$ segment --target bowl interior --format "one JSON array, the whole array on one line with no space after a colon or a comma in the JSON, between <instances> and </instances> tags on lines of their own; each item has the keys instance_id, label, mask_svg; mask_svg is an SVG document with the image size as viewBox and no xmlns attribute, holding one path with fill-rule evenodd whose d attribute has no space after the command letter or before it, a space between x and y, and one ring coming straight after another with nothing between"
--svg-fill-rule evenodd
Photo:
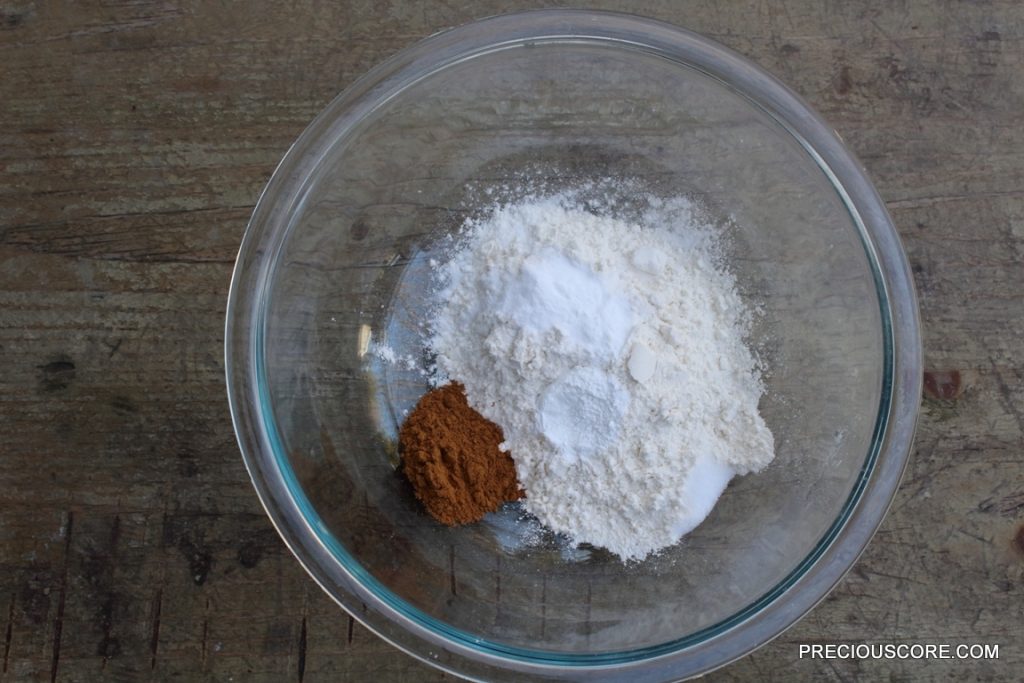
<instances>
[{"instance_id":1,"label":"bowl interior","mask_svg":"<svg viewBox=\"0 0 1024 683\"><path fill-rule=\"evenodd\" d=\"M713 633L792 575L834 526L863 477L882 401L885 338L875 274L860 232L834 183L799 141L762 108L706 73L646 50L607 40L516 41L456 62L409 83L336 137L324 150L313 180L290 212L288 233L269 270L261 327L267 419L275 423L283 459L318 518L316 525L345 551L336 559L378 594L444 633L460 632L494 647L543 658L637 653ZM728 248L728 263L758 315L751 339L766 368L767 393L760 408L775 436L777 458L764 472L734 480L708 519L677 546L631 567L600 549L569 549L508 509L472 527L442 528L423 513L396 469L396 425L427 386L421 374L400 365L383 364L367 351L369 340L383 341L422 364L417 325L429 300L427 261L440 239L499 193L515 193L528 179L553 189L606 178L628 178L647 193L695 198L712 214Z\"/></svg>"}]
</instances>

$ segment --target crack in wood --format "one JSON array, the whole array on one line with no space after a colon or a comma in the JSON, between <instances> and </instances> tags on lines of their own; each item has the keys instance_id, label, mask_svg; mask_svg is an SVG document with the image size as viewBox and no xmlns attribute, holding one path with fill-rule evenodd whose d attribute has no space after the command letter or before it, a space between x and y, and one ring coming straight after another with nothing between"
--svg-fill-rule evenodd
<instances>
[{"instance_id":1,"label":"crack in wood","mask_svg":"<svg viewBox=\"0 0 1024 683\"><path fill-rule=\"evenodd\" d=\"M151 655L150 664L151 671L155 670L157 659L161 621L162 601L163 597L162 592L162 588L157 588L153 602L153 621L150 646Z\"/></svg>"},{"instance_id":2,"label":"crack in wood","mask_svg":"<svg viewBox=\"0 0 1024 683\"><path fill-rule=\"evenodd\" d=\"M303 615L301 625L298 648L298 661L297 666L299 683L303 683L306 666L307 636L307 618Z\"/></svg>"},{"instance_id":3,"label":"crack in wood","mask_svg":"<svg viewBox=\"0 0 1024 683\"><path fill-rule=\"evenodd\" d=\"M119 337L114 343L104 342L110 350L108 357L108 359L112 359L117 352L120 348L125 338Z\"/></svg>"},{"instance_id":4,"label":"crack in wood","mask_svg":"<svg viewBox=\"0 0 1024 683\"><path fill-rule=\"evenodd\" d=\"M101 643L100 651L102 659L100 669L104 671L115 649L111 647L112 641L113 613L116 596L111 594L104 605L102 612L103 639ZM120 534L120 514L115 514L111 528L107 565L108 571L112 573L116 563L117 547Z\"/></svg>"},{"instance_id":5,"label":"crack in wood","mask_svg":"<svg viewBox=\"0 0 1024 683\"><path fill-rule=\"evenodd\" d=\"M208 616L210 603L209 598L207 598L205 604L204 616L202 624L201 651L201 671L207 671L208 657L208 644L209 622Z\"/></svg>"},{"instance_id":6,"label":"crack in wood","mask_svg":"<svg viewBox=\"0 0 1024 683\"><path fill-rule=\"evenodd\" d=\"M12 643L13 629L14 614L16 598L16 594L12 594L10 603L8 620L6 630L4 651L2 673L8 673L9 657Z\"/></svg>"},{"instance_id":7,"label":"crack in wood","mask_svg":"<svg viewBox=\"0 0 1024 683\"><path fill-rule=\"evenodd\" d=\"M998 368L995 357L989 356L989 360L994 378L996 380L998 395L1003 408L1010 417L1014 419L1021 434L1024 435L1024 414L1016 407L1013 395L1011 390L1003 375Z\"/></svg>"},{"instance_id":8,"label":"crack in wood","mask_svg":"<svg viewBox=\"0 0 1024 683\"><path fill-rule=\"evenodd\" d=\"M51 683L55 683L57 678L66 599L68 572L70 561L73 526L73 512L69 510L67 514L67 520L65 530L65 552L59 592L59 598L56 616L53 627L53 641L50 676Z\"/></svg>"}]
</instances>

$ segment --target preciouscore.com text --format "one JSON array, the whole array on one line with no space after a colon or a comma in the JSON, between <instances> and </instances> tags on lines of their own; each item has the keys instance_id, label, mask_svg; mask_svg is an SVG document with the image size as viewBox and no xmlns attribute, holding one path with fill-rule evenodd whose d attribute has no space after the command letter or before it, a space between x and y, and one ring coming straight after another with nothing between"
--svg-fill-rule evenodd
<instances>
[{"instance_id":1,"label":"preciouscore.com text","mask_svg":"<svg viewBox=\"0 0 1024 683\"><path fill-rule=\"evenodd\" d=\"M967 660L999 659L999 644L897 643L857 643L805 644L799 644L799 658L822 659L953 659Z\"/></svg>"}]
</instances>

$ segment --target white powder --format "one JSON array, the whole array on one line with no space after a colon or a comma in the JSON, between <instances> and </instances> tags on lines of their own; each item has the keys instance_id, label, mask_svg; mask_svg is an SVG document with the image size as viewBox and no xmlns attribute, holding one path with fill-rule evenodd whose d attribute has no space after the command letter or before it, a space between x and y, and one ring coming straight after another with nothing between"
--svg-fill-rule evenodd
<instances>
[{"instance_id":1,"label":"white powder","mask_svg":"<svg viewBox=\"0 0 1024 683\"><path fill-rule=\"evenodd\" d=\"M415 358L410 354L400 355L388 344L381 342L375 342L371 341L368 347L368 352L372 355L387 363L398 365L410 371L417 369L417 363ZM426 374L425 370L422 374Z\"/></svg>"},{"instance_id":2,"label":"white powder","mask_svg":"<svg viewBox=\"0 0 1024 683\"><path fill-rule=\"evenodd\" d=\"M580 366L567 371L549 384L540 396L537 426L561 457L548 466L573 464L580 457L598 453L615 445L623 418L630 406L630 395L614 375L594 366Z\"/></svg>"},{"instance_id":3,"label":"white powder","mask_svg":"<svg viewBox=\"0 0 1024 683\"><path fill-rule=\"evenodd\" d=\"M607 288L599 277L549 246L523 259L519 271L501 293L495 313L498 318L506 319L534 336L541 336L549 331L558 330L567 342L575 344L578 351L602 357L613 357L621 350L633 326L630 304L626 297Z\"/></svg>"},{"instance_id":4,"label":"white powder","mask_svg":"<svg viewBox=\"0 0 1024 683\"><path fill-rule=\"evenodd\" d=\"M438 268L440 306L433 320L431 342L441 377L463 382L470 404L501 427L526 493L525 506L544 524L578 542L604 547L625 559L639 559L678 540L705 518L732 476L762 469L774 456L772 436L756 409L763 390L755 361L742 341L747 315L730 274L715 266L715 238L688 201L655 201L636 224L582 210L571 195L557 195L497 207L487 219L468 222L452 258Z\"/></svg>"}]
</instances>

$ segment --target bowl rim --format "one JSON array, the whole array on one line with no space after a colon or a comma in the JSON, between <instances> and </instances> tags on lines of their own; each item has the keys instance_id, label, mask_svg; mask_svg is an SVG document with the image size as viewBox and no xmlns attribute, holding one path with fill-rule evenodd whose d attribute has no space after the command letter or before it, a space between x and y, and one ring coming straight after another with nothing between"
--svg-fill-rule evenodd
<instances>
[{"instance_id":1,"label":"bowl rim","mask_svg":"<svg viewBox=\"0 0 1024 683\"><path fill-rule=\"evenodd\" d=\"M232 422L247 470L263 506L287 546L314 580L341 606L374 633L421 661L463 677L510 675L559 676L589 681L641 675L652 680L696 676L725 665L777 637L824 598L853 565L880 524L893 499L909 457L921 396L922 356L919 313L909 265L885 205L858 162L835 133L798 95L752 62L716 42L677 26L629 14L583 10L536 10L485 18L429 37L383 61L335 98L291 145L262 192L242 240L231 281L225 324L225 371ZM746 98L790 133L829 178L857 226L878 294L884 347L881 398L871 448L843 510L812 551L782 582L733 616L679 640L642 649L611 653L561 655L492 643L428 617L381 586L333 538L300 488L284 453L269 400L264 363L265 306L277 256L329 147L353 132L364 119L404 89L456 63L496 51L530 44L587 42L652 53L701 72Z\"/></svg>"}]
</instances>

